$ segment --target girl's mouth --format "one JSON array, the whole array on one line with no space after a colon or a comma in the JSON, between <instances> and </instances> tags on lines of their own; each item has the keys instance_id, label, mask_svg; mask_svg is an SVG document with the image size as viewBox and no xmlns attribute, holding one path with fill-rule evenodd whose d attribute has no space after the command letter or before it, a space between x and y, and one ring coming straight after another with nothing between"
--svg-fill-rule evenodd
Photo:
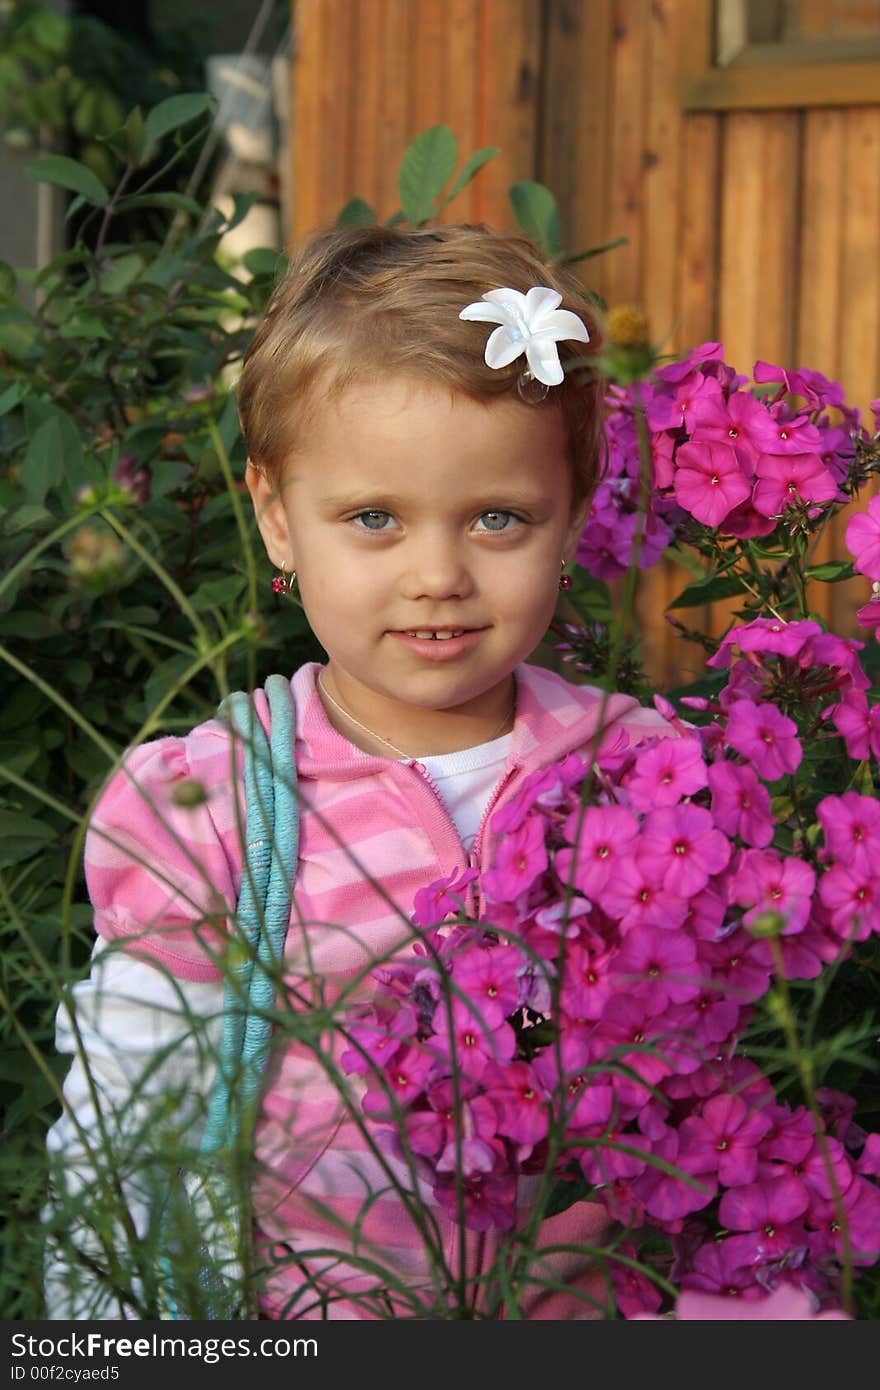
<instances>
[{"instance_id":1,"label":"girl's mouth","mask_svg":"<svg viewBox=\"0 0 880 1390\"><path fill-rule=\"evenodd\" d=\"M392 631L388 634L417 656L431 660L451 660L470 651L480 640L484 629L451 629L416 629Z\"/></svg>"}]
</instances>

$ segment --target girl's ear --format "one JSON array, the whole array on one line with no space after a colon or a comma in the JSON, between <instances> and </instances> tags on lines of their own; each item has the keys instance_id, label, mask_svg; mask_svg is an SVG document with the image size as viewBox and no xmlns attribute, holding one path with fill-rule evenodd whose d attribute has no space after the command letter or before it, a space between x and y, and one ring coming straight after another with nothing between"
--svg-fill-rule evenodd
<instances>
[{"instance_id":1,"label":"girl's ear","mask_svg":"<svg viewBox=\"0 0 880 1390\"><path fill-rule=\"evenodd\" d=\"M248 458L245 476L245 481L254 507L257 523L270 561L278 569L296 569L287 518L279 486L268 478L258 465Z\"/></svg>"}]
</instances>

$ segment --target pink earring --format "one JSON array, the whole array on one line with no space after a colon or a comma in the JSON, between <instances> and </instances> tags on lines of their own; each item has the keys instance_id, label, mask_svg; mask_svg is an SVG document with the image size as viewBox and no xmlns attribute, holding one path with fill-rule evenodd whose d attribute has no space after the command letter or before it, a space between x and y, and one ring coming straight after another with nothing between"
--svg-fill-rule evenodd
<instances>
[{"instance_id":1,"label":"pink earring","mask_svg":"<svg viewBox=\"0 0 880 1390\"><path fill-rule=\"evenodd\" d=\"M567 591L571 589L573 584L573 580L571 576L563 573L559 578L558 585L560 591ZM561 568L564 568L566 561L563 559L561 563Z\"/></svg>"},{"instance_id":2,"label":"pink earring","mask_svg":"<svg viewBox=\"0 0 880 1390\"><path fill-rule=\"evenodd\" d=\"M283 593L290 594L294 592L296 577L296 571L292 570L288 576L282 565L281 573L274 576L271 581L271 588L273 593Z\"/></svg>"}]
</instances>

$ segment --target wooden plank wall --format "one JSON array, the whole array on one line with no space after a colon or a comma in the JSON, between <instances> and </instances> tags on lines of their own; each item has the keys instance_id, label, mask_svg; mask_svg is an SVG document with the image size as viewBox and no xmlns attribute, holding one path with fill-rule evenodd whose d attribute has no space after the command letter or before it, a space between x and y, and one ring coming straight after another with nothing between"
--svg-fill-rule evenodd
<instances>
[{"instance_id":1,"label":"wooden plank wall","mask_svg":"<svg viewBox=\"0 0 880 1390\"><path fill-rule=\"evenodd\" d=\"M555 190L569 248L575 251L626 234L630 245L589 263L583 277L612 303L637 303L648 312L654 337L675 351L714 337L725 343L728 361L747 371L758 357L790 365L809 365L843 381L852 400L864 407L880 390L880 107L684 113L679 98L685 79L704 70L710 50L709 0L294 0L293 126L294 202L290 242L331 219L350 196L362 195L386 218L396 209L396 172L404 147L422 128L443 120L456 133L462 158L484 144L498 144L503 152L448 211L449 218L513 225L505 190L518 178L537 177ZM661 613L683 578L668 568L647 573L639 596L647 667L659 684L685 677L694 659L664 622ZM815 601L838 631L854 633L853 610L865 593L860 585L818 588ZM822 557L843 556L841 524L822 541ZM721 607L705 618L722 630L728 613Z\"/></svg>"}]
</instances>

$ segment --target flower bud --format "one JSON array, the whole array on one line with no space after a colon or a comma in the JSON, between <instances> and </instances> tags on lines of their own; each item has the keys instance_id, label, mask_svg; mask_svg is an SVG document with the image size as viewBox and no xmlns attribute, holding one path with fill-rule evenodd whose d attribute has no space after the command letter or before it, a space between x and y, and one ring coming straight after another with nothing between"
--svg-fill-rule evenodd
<instances>
[{"instance_id":1,"label":"flower bud","mask_svg":"<svg viewBox=\"0 0 880 1390\"><path fill-rule=\"evenodd\" d=\"M641 311L630 305L623 305L612 308L608 313L606 321L607 337L612 345L619 348L644 349L650 345L650 336L648 320Z\"/></svg>"},{"instance_id":2,"label":"flower bud","mask_svg":"<svg viewBox=\"0 0 880 1390\"><path fill-rule=\"evenodd\" d=\"M124 569L125 553L123 545L112 532L85 524L75 534L69 546L68 554L72 582L90 590L98 592L120 577Z\"/></svg>"},{"instance_id":3,"label":"flower bud","mask_svg":"<svg viewBox=\"0 0 880 1390\"><path fill-rule=\"evenodd\" d=\"M781 914L772 910L768 910L759 914L748 923L744 923L753 936L763 938L780 936L785 925L785 920Z\"/></svg>"},{"instance_id":4,"label":"flower bud","mask_svg":"<svg viewBox=\"0 0 880 1390\"><path fill-rule=\"evenodd\" d=\"M266 622L259 613L248 612L243 615L241 626L242 634L246 640L254 642L262 641L266 637L268 629Z\"/></svg>"},{"instance_id":5,"label":"flower bud","mask_svg":"<svg viewBox=\"0 0 880 1390\"><path fill-rule=\"evenodd\" d=\"M138 503L147 503L151 494L151 471L145 466L139 465L136 456L132 454L124 454L119 459L111 475L113 480Z\"/></svg>"},{"instance_id":6,"label":"flower bud","mask_svg":"<svg viewBox=\"0 0 880 1390\"><path fill-rule=\"evenodd\" d=\"M180 807L189 809L197 807L205 803L207 796L204 785L199 779L191 778L186 778L175 783L171 792L171 799L174 804Z\"/></svg>"}]
</instances>

